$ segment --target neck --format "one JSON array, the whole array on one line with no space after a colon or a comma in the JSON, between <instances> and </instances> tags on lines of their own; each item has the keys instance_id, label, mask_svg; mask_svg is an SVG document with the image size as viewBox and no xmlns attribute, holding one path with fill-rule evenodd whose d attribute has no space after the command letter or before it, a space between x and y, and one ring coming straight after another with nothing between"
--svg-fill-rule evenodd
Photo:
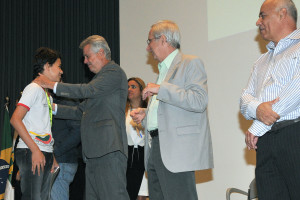
<instances>
[{"instance_id":1,"label":"neck","mask_svg":"<svg viewBox=\"0 0 300 200\"><path fill-rule=\"evenodd\" d=\"M133 109L137 108L141 106L140 101L131 101L130 104L130 108Z\"/></svg>"}]
</instances>

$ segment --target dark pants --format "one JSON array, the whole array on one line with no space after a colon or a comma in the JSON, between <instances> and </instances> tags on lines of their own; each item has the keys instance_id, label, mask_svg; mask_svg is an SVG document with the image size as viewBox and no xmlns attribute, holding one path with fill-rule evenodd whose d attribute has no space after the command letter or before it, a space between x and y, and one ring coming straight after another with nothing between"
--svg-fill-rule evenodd
<instances>
[{"instance_id":1,"label":"dark pants","mask_svg":"<svg viewBox=\"0 0 300 200\"><path fill-rule=\"evenodd\" d=\"M40 171L40 175L38 175L38 171L36 169L35 174L33 174L32 169L32 154L30 150L31 149L23 148L21 149L17 148L15 154L17 163L18 163L20 173L21 181L22 200L47 200L49 197L50 190L51 170L53 162L53 155L52 153L42 152L44 155L46 160L46 164L43 171L41 169Z\"/></svg>"},{"instance_id":2,"label":"dark pants","mask_svg":"<svg viewBox=\"0 0 300 200\"><path fill-rule=\"evenodd\" d=\"M116 151L105 155L99 158L86 159L86 200L109 200L107 199L116 200L130 200L126 188L126 177L127 159L125 155L120 151Z\"/></svg>"},{"instance_id":3,"label":"dark pants","mask_svg":"<svg viewBox=\"0 0 300 200\"><path fill-rule=\"evenodd\" d=\"M131 200L136 200L138 195L142 180L145 171L144 164L144 147L138 146L138 148L134 148L134 146L128 146L128 153L127 170L126 174L127 182L127 189L129 196Z\"/></svg>"},{"instance_id":4,"label":"dark pants","mask_svg":"<svg viewBox=\"0 0 300 200\"><path fill-rule=\"evenodd\" d=\"M299 122L275 131L270 131L261 137L259 139L257 145L257 155L256 178L258 196L259 200L300 200L300 124Z\"/></svg>"},{"instance_id":5,"label":"dark pants","mask_svg":"<svg viewBox=\"0 0 300 200\"><path fill-rule=\"evenodd\" d=\"M195 175L195 171L174 173L169 171L164 165L162 161L161 156L159 142L159 137L156 136L152 138L151 150L148 162L147 171L148 175L149 191L149 199L152 200L197 200L198 198L196 190Z\"/></svg>"}]
</instances>

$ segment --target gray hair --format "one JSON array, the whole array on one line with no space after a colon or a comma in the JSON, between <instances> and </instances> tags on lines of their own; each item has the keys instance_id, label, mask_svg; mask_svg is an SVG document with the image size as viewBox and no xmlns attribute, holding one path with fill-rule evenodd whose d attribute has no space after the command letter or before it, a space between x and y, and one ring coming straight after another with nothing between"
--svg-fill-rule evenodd
<instances>
[{"instance_id":1,"label":"gray hair","mask_svg":"<svg viewBox=\"0 0 300 200\"><path fill-rule=\"evenodd\" d=\"M159 38L163 35L166 37L168 43L172 46L177 49L180 49L180 43L181 37L180 33L179 28L175 22L168 20L162 20L157 22L151 26L151 30L153 34L154 38L158 39Z\"/></svg>"},{"instance_id":2,"label":"gray hair","mask_svg":"<svg viewBox=\"0 0 300 200\"><path fill-rule=\"evenodd\" d=\"M298 14L297 13L297 9L293 1L291 0L281 0L280 2L280 6L278 6L277 11L281 10L282 8L286 8L287 10L288 15L290 15L293 19L295 22L296 24L297 22L297 18Z\"/></svg>"},{"instance_id":3,"label":"gray hair","mask_svg":"<svg viewBox=\"0 0 300 200\"><path fill-rule=\"evenodd\" d=\"M93 52L96 53L101 49L105 50L104 51L105 56L107 60L111 60L111 52L109 47L108 44L104 38L98 35L94 35L90 36L81 42L80 46L78 47L81 49L83 49L86 45L90 44Z\"/></svg>"}]
</instances>

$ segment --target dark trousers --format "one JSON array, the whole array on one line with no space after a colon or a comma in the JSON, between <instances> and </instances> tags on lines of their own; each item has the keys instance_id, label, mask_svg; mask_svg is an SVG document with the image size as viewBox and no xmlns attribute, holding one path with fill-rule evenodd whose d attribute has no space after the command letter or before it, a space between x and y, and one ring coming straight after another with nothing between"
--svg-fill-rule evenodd
<instances>
[{"instance_id":1,"label":"dark trousers","mask_svg":"<svg viewBox=\"0 0 300 200\"><path fill-rule=\"evenodd\" d=\"M127 189L129 196L131 200L136 200L138 195L142 180L145 171L144 164L144 147L139 146L135 149L134 146L128 146L128 153L127 170L126 174L127 182Z\"/></svg>"},{"instance_id":2,"label":"dark trousers","mask_svg":"<svg viewBox=\"0 0 300 200\"><path fill-rule=\"evenodd\" d=\"M41 169L40 171L40 175L38 175L38 172L36 168L35 174L33 174L32 169L32 154L30 150L30 149L25 148L19 149L21 148L17 148L15 154L19 169L20 172L21 182L22 200L47 200L49 197L50 190L51 170L53 162L53 155L52 153L42 152L44 155L46 160L46 164L43 171Z\"/></svg>"},{"instance_id":3,"label":"dark trousers","mask_svg":"<svg viewBox=\"0 0 300 200\"><path fill-rule=\"evenodd\" d=\"M274 131L267 132L264 136L260 137L257 144L257 164L255 172L256 172L256 179L258 195L259 200L300 200L300 121L284 128Z\"/></svg>"},{"instance_id":4,"label":"dark trousers","mask_svg":"<svg viewBox=\"0 0 300 200\"><path fill-rule=\"evenodd\" d=\"M152 138L151 150L148 162L147 171L148 175L149 191L149 199L152 200L197 200L198 198L196 190L195 175L195 171L174 173L169 171L164 165L162 161L160 150L159 141L159 137L157 136Z\"/></svg>"},{"instance_id":5,"label":"dark trousers","mask_svg":"<svg viewBox=\"0 0 300 200\"><path fill-rule=\"evenodd\" d=\"M116 151L105 155L99 158L86 159L86 200L130 200L126 189L126 177L127 159L125 155L120 151Z\"/></svg>"}]
</instances>

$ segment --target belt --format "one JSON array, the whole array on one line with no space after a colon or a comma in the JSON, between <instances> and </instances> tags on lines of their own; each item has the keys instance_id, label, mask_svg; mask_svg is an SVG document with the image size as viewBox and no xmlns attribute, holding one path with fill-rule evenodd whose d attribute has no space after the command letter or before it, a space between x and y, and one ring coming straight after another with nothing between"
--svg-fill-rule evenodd
<instances>
[{"instance_id":1,"label":"belt","mask_svg":"<svg viewBox=\"0 0 300 200\"><path fill-rule=\"evenodd\" d=\"M270 131L271 132L278 130L293 124L299 122L300 122L300 117L292 120L286 120L278 122L275 122Z\"/></svg>"},{"instance_id":2,"label":"belt","mask_svg":"<svg viewBox=\"0 0 300 200\"><path fill-rule=\"evenodd\" d=\"M159 136L158 135L158 129L153 130L149 131L150 134L152 138L155 137Z\"/></svg>"}]
</instances>

